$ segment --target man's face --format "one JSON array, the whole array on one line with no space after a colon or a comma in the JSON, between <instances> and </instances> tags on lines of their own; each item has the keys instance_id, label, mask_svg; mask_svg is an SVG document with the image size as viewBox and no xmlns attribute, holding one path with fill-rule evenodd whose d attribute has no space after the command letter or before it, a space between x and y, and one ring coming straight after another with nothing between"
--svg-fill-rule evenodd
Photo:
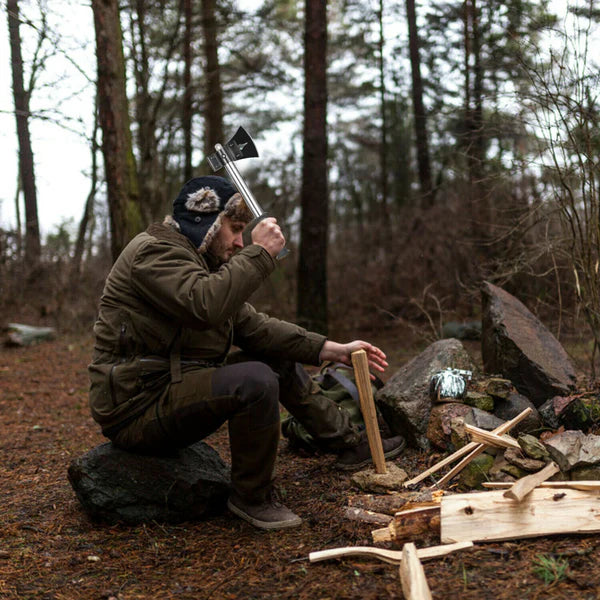
<instances>
[{"instance_id":1,"label":"man's face","mask_svg":"<svg viewBox=\"0 0 600 600\"><path fill-rule=\"evenodd\" d=\"M229 217L223 216L221 220L221 227L212 241L209 248L210 253L218 259L222 263L226 263L239 249L243 248L244 244L242 238L242 233L247 223L239 221L232 221Z\"/></svg>"}]
</instances>

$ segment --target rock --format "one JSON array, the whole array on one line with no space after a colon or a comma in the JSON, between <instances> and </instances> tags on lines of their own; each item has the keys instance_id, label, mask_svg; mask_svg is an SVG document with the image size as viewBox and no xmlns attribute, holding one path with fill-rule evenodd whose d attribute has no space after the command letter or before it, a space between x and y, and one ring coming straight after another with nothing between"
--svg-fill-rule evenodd
<instances>
[{"instance_id":1,"label":"rock","mask_svg":"<svg viewBox=\"0 0 600 600\"><path fill-rule=\"evenodd\" d=\"M550 455L540 440L533 436L528 434L520 434L517 439L520 446L524 453L531 458L542 461L545 463L550 461L551 459Z\"/></svg>"},{"instance_id":2,"label":"rock","mask_svg":"<svg viewBox=\"0 0 600 600\"><path fill-rule=\"evenodd\" d=\"M600 463L600 436L591 434L587 435L580 431L569 430L552 436L543 443L552 458L564 473L577 468L588 467Z\"/></svg>"},{"instance_id":3,"label":"rock","mask_svg":"<svg viewBox=\"0 0 600 600\"><path fill-rule=\"evenodd\" d=\"M575 388L576 381L575 370L565 350L556 339L530 311L518 300L507 292L486 281L482 288L483 321L482 338L482 357L485 371L489 373L498 373L511 381L519 392L531 400L535 406L539 406L552 396L564 395Z\"/></svg>"},{"instance_id":4,"label":"rock","mask_svg":"<svg viewBox=\"0 0 600 600\"><path fill-rule=\"evenodd\" d=\"M229 471L215 450L202 441L180 451L174 456L151 456L129 453L117 448L110 443L106 443L73 460L68 469L68 479L84 509L93 519L114 523L122 521L133 524L152 521L176 523L204 518L223 509L229 492Z\"/></svg>"},{"instance_id":5,"label":"rock","mask_svg":"<svg viewBox=\"0 0 600 600\"><path fill-rule=\"evenodd\" d=\"M466 431L464 424L464 417L455 417L450 419L450 448L457 450L461 448L472 441L470 435Z\"/></svg>"},{"instance_id":6,"label":"rock","mask_svg":"<svg viewBox=\"0 0 600 600\"><path fill-rule=\"evenodd\" d=\"M509 448L504 452L504 456L508 463L518 467L521 469L530 473L536 472L544 468L546 463L541 460L537 460L523 455L520 449L513 448Z\"/></svg>"},{"instance_id":7,"label":"rock","mask_svg":"<svg viewBox=\"0 0 600 600\"><path fill-rule=\"evenodd\" d=\"M555 412L558 416L559 424L568 429L587 431L590 427L600 422L600 401L595 395L593 396L583 396L575 398L562 398L556 397L553 401Z\"/></svg>"},{"instance_id":8,"label":"rock","mask_svg":"<svg viewBox=\"0 0 600 600\"><path fill-rule=\"evenodd\" d=\"M596 466L575 468L571 470L570 475L571 480L576 481L596 481L600 480L600 466Z\"/></svg>"},{"instance_id":9,"label":"rock","mask_svg":"<svg viewBox=\"0 0 600 600\"><path fill-rule=\"evenodd\" d=\"M450 450L457 449L452 445L451 438L452 430L451 423L455 418L459 418L463 419L466 414L471 412L471 408L463 404L455 403L448 403L446 404L438 404L434 405L431 411L427 431L427 437L432 444L439 448L446 450Z\"/></svg>"},{"instance_id":10,"label":"rock","mask_svg":"<svg viewBox=\"0 0 600 600\"><path fill-rule=\"evenodd\" d=\"M482 488L481 484L485 481L489 481L489 477L488 474L494 462L494 457L484 452L472 460L461 472L459 478L459 486L464 489L471 489Z\"/></svg>"},{"instance_id":11,"label":"rock","mask_svg":"<svg viewBox=\"0 0 600 600\"><path fill-rule=\"evenodd\" d=\"M491 480L496 481L514 481L516 478L509 474L504 470L510 465L502 453L496 454L496 456L493 464L488 473Z\"/></svg>"},{"instance_id":12,"label":"rock","mask_svg":"<svg viewBox=\"0 0 600 600\"><path fill-rule=\"evenodd\" d=\"M470 412L465 417L465 423L486 430L491 431L505 422L489 412L483 411L473 407ZM512 434L509 430L508 435Z\"/></svg>"},{"instance_id":13,"label":"rock","mask_svg":"<svg viewBox=\"0 0 600 600\"><path fill-rule=\"evenodd\" d=\"M375 400L385 419L394 433L405 435L409 444L417 446L428 451L431 445L426 435L432 403L429 394L430 379L437 373L448 367L474 371L472 363L461 342L455 339L436 341L407 364L400 368L375 395Z\"/></svg>"},{"instance_id":14,"label":"rock","mask_svg":"<svg viewBox=\"0 0 600 600\"><path fill-rule=\"evenodd\" d=\"M525 433L535 431L541 428L542 424L542 420L540 414L531 401L524 396L515 392L511 392L505 399L496 400L494 414L502 420L511 420L528 408L532 409L532 413L512 428L510 433L514 438L520 433Z\"/></svg>"},{"instance_id":15,"label":"rock","mask_svg":"<svg viewBox=\"0 0 600 600\"><path fill-rule=\"evenodd\" d=\"M7 346L17 346L21 347L28 346L39 343L43 341L52 340L56 338L56 332L54 328L50 327L41 327L15 323L9 323L6 328L7 336L4 343Z\"/></svg>"},{"instance_id":16,"label":"rock","mask_svg":"<svg viewBox=\"0 0 600 600\"><path fill-rule=\"evenodd\" d=\"M462 400L463 403L467 405L484 411L493 412L494 408L494 399L489 395L473 391L467 391L464 398Z\"/></svg>"},{"instance_id":17,"label":"rock","mask_svg":"<svg viewBox=\"0 0 600 600\"><path fill-rule=\"evenodd\" d=\"M542 420L543 425L551 429L557 429L560 425L558 416L554 405L554 401L557 397L553 397L544 402L541 406L538 407L538 411Z\"/></svg>"},{"instance_id":18,"label":"rock","mask_svg":"<svg viewBox=\"0 0 600 600\"><path fill-rule=\"evenodd\" d=\"M404 491L403 482L408 479L407 473L393 462L386 462L386 467L387 473L383 474L376 473L373 467L354 473L351 478L352 482L363 491L374 493L386 493L389 491Z\"/></svg>"},{"instance_id":19,"label":"rock","mask_svg":"<svg viewBox=\"0 0 600 600\"><path fill-rule=\"evenodd\" d=\"M515 391L513 385L511 381L506 379L492 377L487 380L485 385L485 389L486 393L497 398L506 399L509 395Z\"/></svg>"}]
</instances>

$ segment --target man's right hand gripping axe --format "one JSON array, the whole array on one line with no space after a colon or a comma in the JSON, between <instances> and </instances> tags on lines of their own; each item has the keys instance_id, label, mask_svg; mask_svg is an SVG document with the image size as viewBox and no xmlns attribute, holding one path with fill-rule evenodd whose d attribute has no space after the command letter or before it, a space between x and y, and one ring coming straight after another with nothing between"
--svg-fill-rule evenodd
<instances>
[{"instance_id":1,"label":"man's right hand gripping axe","mask_svg":"<svg viewBox=\"0 0 600 600\"><path fill-rule=\"evenodd\" d=\"M261 220L270 215L263 211L239 172L234 161L246 158L259 156L253 140L241 125L233 136L224 146L219 143L215 144L215 153L207 157L209 164L214 171L217 171L224 167L233 184L242 196L248 208L255 217L248 227L249 231ZM289 252L288 248L283 248L278 255L276 259L281 259L286 256Z\"/></svg>"}]
</instances>

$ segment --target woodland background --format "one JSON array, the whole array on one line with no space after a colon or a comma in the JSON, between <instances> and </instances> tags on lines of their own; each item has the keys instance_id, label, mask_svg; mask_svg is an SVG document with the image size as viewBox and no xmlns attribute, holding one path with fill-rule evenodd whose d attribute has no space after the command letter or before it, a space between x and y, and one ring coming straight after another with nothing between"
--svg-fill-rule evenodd
<instances>
[{"instance_id":1,"label":"woodland background","mask_svg":"<svg viewBox=\"0 0 600 600\"><path fill-rule=\"evenodd\" d=\"M69 70L54 78L50 66L57 54L69 59L68 32L51 25L52 2L41 0L5 0L11 54L0 59L11 68L20 178L15 201L16 224L0 224L0 320L52 325L69 332L90 332L105 276L114 258L132 236L169 212L173 200L185 179L210 172L204 157L243 125L269 155L240 166L255 196L282 224L292 250L255 300L261 309L321 331L360 330L400 323L413 327L423 339L440 337L444 321L479 319L479 286L484 279L506 288L551 325L557 337L585 329L592 376L600 334L600 211L599 184L600 132L598 52L593 51L600 13L596 0L557 3L521 0L455 0L417 3L413 0L266 0L249 3L233 0L91 0L95 29L89 31L89 52L96 55L97 73L87 73L97 100L88 107L92 130L81 128L82 117L62 112L60 104L34 110L36 96L65 85ZM37 119L52 121L60 129L81 129L89 144L89 189L77 228L65 222L43 237L40 233L35 169L37 152L29 130ZM69 69L80 72L83 67L71 58Z\"/></svg>"}]
</instances>

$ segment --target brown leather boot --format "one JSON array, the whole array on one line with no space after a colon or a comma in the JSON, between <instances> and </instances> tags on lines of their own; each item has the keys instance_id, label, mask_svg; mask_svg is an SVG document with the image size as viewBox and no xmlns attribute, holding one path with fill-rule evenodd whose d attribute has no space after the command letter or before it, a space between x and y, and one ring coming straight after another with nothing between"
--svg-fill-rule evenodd
<instances>
[{"instance_id":1,"label":"brown leather boot","mask_svg":"<svg viewBox=\"0 0 600 600\"><path fill-rule=\"evenodd\" d=\"M234 493L229 497L227 505L230 511L258 528L269 530L293 527L300 525L303 522L301 518L279 502L279 501L273 489L264 502L254 503L244 501L241 497Z\"/></svg>"}]
</instances>

